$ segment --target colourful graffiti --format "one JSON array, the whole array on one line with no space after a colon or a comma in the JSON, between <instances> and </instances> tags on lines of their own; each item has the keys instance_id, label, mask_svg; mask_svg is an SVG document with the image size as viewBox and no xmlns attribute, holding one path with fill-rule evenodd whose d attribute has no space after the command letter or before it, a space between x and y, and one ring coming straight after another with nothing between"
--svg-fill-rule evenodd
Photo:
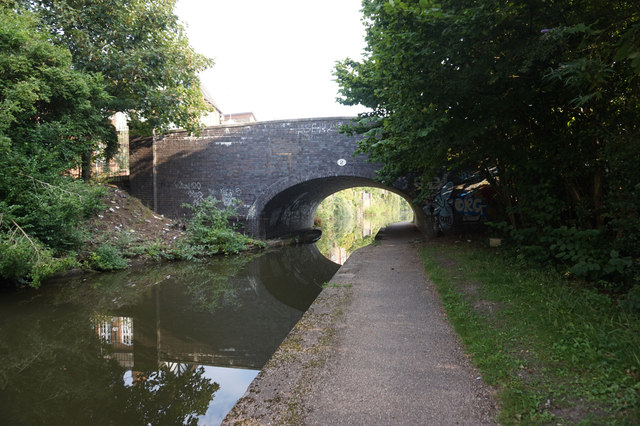
<instances>
[{"instance_id":1,"label":"colourful graffiti","mask_svg":"<svg viewBox=\"0 0 640 426\"><path fill-rule=\"evenodd\" d=\"M456 198L453 204L456 212L462 214L466 216L472 216L485 219L486 217L487 204L483 198L478 197L471 193L460 193Z\"/></svg>"},{"instance_id":2,"label":"colourful graffiti","mask_svg":"<svg viewBox=\"0 0 640 426\"><path fill-rule=\"evenodd\" d=\"M488 183L479 172L465 171L460 172L444 170L424 186L429 195L425 198L423 209L426 215L431 217L430 223L436 233L446 233L457 227L462 231L486 221L490 212L489 204L494 192L488 187Z\"/></svg>"}]
</instances>

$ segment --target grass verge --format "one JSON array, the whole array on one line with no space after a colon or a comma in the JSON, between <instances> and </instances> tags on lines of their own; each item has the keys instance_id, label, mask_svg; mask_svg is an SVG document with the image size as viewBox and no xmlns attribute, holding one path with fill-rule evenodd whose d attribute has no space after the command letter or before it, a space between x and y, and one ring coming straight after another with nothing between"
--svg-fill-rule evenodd
<instances>
[{"instance_id":1,"label":"grass verge","mask_svg":"<svg viewBox=\"0 0 640 426\"><path fill-rule=\"evenodd\" d=\"M610 298L593 290L570 283L553 271L533 269L497 251L458 245L435 245L425 247L422 252L425 269L438 290L450 320L487 383L498 388L498 397L502 410L498 420L504 424L640 424L640 319L637 314L624 311Z\"/></svg>"}]
</instances>

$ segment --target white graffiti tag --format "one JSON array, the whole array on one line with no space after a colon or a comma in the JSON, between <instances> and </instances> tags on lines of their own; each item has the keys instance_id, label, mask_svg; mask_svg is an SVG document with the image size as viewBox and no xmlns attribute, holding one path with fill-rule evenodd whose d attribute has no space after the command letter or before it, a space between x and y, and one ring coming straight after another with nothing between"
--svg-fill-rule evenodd
<instances>
[{"instance_id":1,"label":"white graffiti tag","mask_svg":"<svg viewBox=\"0 0 640 426\"><path fill-rule=\"evenodd\" d=\"M204 195L202 191L201 192L202 187L201 183L197 181L191 182L186 184L181 181L175 181L174 185L177 189L181 190L186 194L190 201L191 205L197 205L204 200Z\"/></svg>"}]
</instances>

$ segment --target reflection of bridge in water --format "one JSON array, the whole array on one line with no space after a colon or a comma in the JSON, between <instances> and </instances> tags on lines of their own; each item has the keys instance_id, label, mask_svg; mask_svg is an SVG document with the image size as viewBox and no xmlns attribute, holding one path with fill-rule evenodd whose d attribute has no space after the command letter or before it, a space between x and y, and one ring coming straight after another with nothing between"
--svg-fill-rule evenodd
<instances>
[{"instance_id":1,"label":"reflection of bridge in water","mask_svg":"<svg viewBox=\"0 0 640 426\"><path fill-rule=\"evenodd\" d=\"M142 300L134 306L129 306L111 314L118 316L101 319L95 329L114 352L109 356L128 369L139 371L155 370L162 363L193 364L252 369L261 369L321 290L322 284L330 279L339 267L321 255L314 245L303 245L266 253L253 259L232 277L217 275L216 270L200 265L183 274L178 272L157 286Z\"/></svg>"}]
</instances>

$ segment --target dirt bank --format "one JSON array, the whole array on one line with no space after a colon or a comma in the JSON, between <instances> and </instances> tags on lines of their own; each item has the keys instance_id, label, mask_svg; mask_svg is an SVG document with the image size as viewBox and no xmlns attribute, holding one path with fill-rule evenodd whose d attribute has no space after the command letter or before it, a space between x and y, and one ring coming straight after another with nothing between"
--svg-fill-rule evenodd
<instances>
[{"instance_id":1,"label":"dirt bank","mask_svg":"<svg viewBox=\"0 0 640 426\"><path fill-rule=\"evenodd\" d=\"M89 230L91 237L87 242L85 249L90 251L100 244L106 243L115 244L125 238L129 239L127 243L140 245L158 243L166 246L170 246L183 235L183 223L155 213L125 191L114 186L108 185L106 194L102 200L105 206L103 210L94 214L90 221Z\"/></svg>"}]
</instances>

